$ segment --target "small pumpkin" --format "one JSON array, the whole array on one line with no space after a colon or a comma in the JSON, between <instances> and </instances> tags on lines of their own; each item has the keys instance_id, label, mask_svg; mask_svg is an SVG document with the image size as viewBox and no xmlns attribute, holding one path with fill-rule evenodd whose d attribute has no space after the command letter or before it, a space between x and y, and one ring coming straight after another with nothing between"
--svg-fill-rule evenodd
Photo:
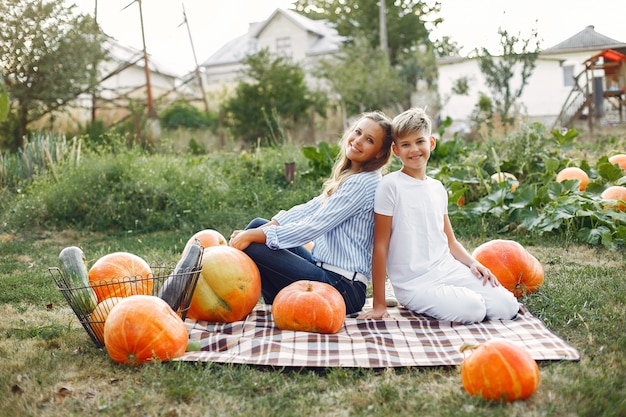
<instances>
[{"instance_id":1,"label":"small pumpkin","mask_svg":"<svg viewBox=\"0 0 626 417\"><path fill-rule=\"evenodd\" d=\"M338 332L344 324L346 313L346 307L345 302L339 291L329 284L315 281L300 280L284 287L276 296L272 305L272 313L275 324L280 330L289 330L333 334Z\"/></svg>"},{"instance_id":2,"label":"small pumpkin","mask_svg":"<svg viewBox=\"0 0 626 417\"><path fill-rule=\"evenodd\" d=\"M581 169L577 167L567 167L562 170L557 174L556 181L561 182L567 180L579 180L579 190L584 192L589 182L589 178L586 172Z\"/></svg>"},{"instance_id":3,"label":"small pumpkin","mask_svg":"<svg viewBox=\"0 0 626 417\"><path fill-rule=\"evenodd\" d=\"M151 294L153 286L153 280L148 278L152 278L153 274L151 268L147 262L139 256L126 252L115 252L103 256L96 261L90 269L88 275L89 281L95 292L98 298L98 303L109 297L124 297L132 295L142 294L147 295Z\"/></svg>"},{"instance_id":4,"label":"small pumpkin","mask_svg":"<svg viewBox=\"0 0 626 417\"><path fill-rule=\"evenodd\" d=\"M124 299L123 297L111 297L106 299L99 303L91 314L89 318L89 323L93 332L100 343L104 344L104 325L108 316L110 312L117 303Z\"/></svg>"},{"instance_id":5,"label":"small pumpkin","mask_svg":"<svg viewBox=\"0 0 626 417\"><path fill-rule=\"evenodd\" d=\"M498 183L505 183L509 181L511 182L511 192L515 191L518 187L519 186L519 182L516 177L512 174L507 172L497 172L493 174L492 173L491 178L492 180Z\"/></svg>"},{"instance_id":6,"label":"small pumpkin","mask_svg":"<svg viewBox=\"0 0 626 417\"><path fill-rule=\"evenodd\" d=\"M194 244L196 240L199 241L201 246L205 248L212 246L224 246L228 245L228 243L223 235L219 232L213 229L206 229L199 231L189 238L183 251L183 252L190 246Z\"/></svg>"},{"instance_id":7,"label":"small pumpkin","mask_svg":"<svg viewBox=\"0 0 626 417\"><path fill-rule=\"evenodd\" d=\"M463 386L466 392L473 396L480 396L487 400L512 402L519 399L526 399L536 392L540 382L540 373L537 363L525 349L507 340L495 338L476 346L465 345L460 348L462 352L471 349L471 353L465 357L461 365L461 377Z\"/></svg>"},{"instance_id":8,"label":"small pumpkin","mask_svg":"<svg viewBox=\"0 0 626 417\"><path fill-rule=\"evenodd\" d=\"M261 292L261 282L259 269L254 262L246 253L233 247L220 245L205 248L202 255L201 270L190 304L186 317L196 320L203 320L215 322L231 322L241 320L250 313L259 300Z\"/></svg>"},{"instance_id":9,"label":"small pumpkin","mask_svg":"<svg viewBox=\"0 0 626 417\"><path fill-rule=\"evenodd\" d=\"M154 361L168 361L183 355L186 350L188 342L188 334L186 326L183 321L171 308L165 301L155 296L147 295L134 295L121 299L109 313L104 326L104 337L105 347L112 360L118 363L134 365Z\"/></svg>"},{"instance_id":10,"label":"small pumpkin","mask_svg":"<svg viewBox=\"0 0 626 417\"><path fill-rule=\"evenodd\" d=\"M517 297L534 292L543 284L544 278L544 271L540 262L518 242L512 240L494 239L479 246L473 251L472 256L482 264L491 270L501 284L510 291Z\"/></svg>"},{"instance_id":11,"label":"small pumpkin","mask_svg":"<svg viewBox=\"0 0 626 417\"><path fill-rule=\"evenodd\" d=\"M617 164L620 168L626 172L626 154L617 154L608 158L609 163L613 164L613 165Z\"/></svg>"},{"instance_id":12,"label":"small pumpkin","mask_svg":"<svg viewBox=\"0 0 626 417\"><path fill-rule=\"evenodd\" d=\"M610 186L601 193L601 197L604 201L613 203L604 205L604 209L617 209L621 211L626 211L626 187L622 186Z\"/></svg>"}]
</instances>

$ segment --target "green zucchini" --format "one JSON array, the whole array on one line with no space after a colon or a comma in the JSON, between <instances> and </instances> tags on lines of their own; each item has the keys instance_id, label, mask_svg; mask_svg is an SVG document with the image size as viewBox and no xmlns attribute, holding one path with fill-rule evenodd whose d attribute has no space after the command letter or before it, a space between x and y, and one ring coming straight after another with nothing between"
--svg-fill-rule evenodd
<instances>
[{"instance_id":1,"label":"green zucchini","mask_svg":"<svg viewBox=\"0 0 626 417\"><path fill-rule=\"evenodd\" d=\"M193 277L194 273L200 265L203 249L197 238L192 245L187 245L179 261L170 275L158 291L157 296L167 302L176 313L183 302L189 286Z\"/></svg>"},{"instance_id":2,"label":"green zucchini","mask_svg":"<svg viewBox=\"0 0 626 417\"><path fill-rule=\"evenodd\" d=\"M89 314L96 308L98 301L96 294L89 282L88 275L87 262L82 250L74 245L63 249L59 255L60 267L61 272L69 289L69 293L68 302L77 315L81 316L85 316Z\"/></svg>"}]
</instances>

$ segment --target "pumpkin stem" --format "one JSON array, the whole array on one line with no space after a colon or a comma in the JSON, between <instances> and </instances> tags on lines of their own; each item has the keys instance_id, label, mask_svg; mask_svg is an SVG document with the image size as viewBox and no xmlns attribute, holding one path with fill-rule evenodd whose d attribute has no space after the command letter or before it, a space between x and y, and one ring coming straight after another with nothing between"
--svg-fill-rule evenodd
<instances>
[{"instance_id":1,"label":"pumpkin stem","mask_svg":"<svg viewBox=\"0 0 626 417\"><path fill-rule=\"evenodd\" d=\"M461 354L462 353L466 350L470 349L472 350L476 349L479 345L466 342L465 342L461 345L460 350Z\"/></svg>"},{"instance_id":2,"label":"pumpkin stem","mask_svg":"<svg viewBox=\"0 0 626 417\"><path fill-rule=\"evenodd\" d=\"M313 290L313 285L310 281L306 284L308 284L306 290L308 292L312 292Z\"/></svg>"}]
</instances>

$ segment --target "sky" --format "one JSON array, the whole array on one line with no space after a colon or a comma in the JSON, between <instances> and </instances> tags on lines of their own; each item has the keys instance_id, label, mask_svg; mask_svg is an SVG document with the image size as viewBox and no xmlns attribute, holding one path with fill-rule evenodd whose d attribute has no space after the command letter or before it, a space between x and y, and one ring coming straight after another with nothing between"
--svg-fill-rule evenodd
<instances>
[{"instance_id":1,"label":"sky","mask_svg":"<svg viewBox=\"0 0 626 417\"><path fill-rule=\"evenodd\" d=\"M584 29L587 25L593 25L598 33L626 43L626 0L440 0L442 5L440 17L445 21L431 32L431 40L448 36L462 47L462 55L475 48L485 46L493 53L497 53L499 43L498 28L503 28L510 34L528 38L533 30L537 30L542 49L553 46ZM293 0L142 0L143 23L147 51L155 62L176 73L183 74L194 69L196 60L200 65L227 42L247 32L250 23L266 20L277 8L289 8ZM138 4L130 0L64 0L69 4L76 4L76 12L93 14L97 2L97 19L104 31L125 45L142 49L141 22ZM186 13L191 39L183 16L183 6Z\"/></svg>"}]
</instances>

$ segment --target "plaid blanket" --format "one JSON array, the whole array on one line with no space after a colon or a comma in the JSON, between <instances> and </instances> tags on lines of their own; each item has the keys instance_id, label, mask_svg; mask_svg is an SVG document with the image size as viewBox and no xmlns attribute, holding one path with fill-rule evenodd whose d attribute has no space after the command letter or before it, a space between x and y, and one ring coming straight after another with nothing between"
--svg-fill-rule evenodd
<instances>
[{"instance_id":1,"label":"plaid blanket","mask_svg":"<svg viewBox=\"0 0 626 417\"><path fill-rule=\"evenodd\" d=\"M541 320L533 316L525 306L520 304L519 315L513 320L488 321L469 325L446 321L440 321L411 312L401 307L388 308L391 317L383 320L358 320L354 318L346 318L343 328L336 334L322 334L294 331L283 331L277 328L272 320L271 307L259 303L245 320L231 323L214 323L186 320L190 338L200 341L201 351L187 352L177 360L186 361L205 361L291 367L359 367L370 368L457 365L465 358L459 349L464 343L477 344L496 337L507 339L526 348L535 360L580 360L580 355L577 350L548 330Z\"/></svg>"}]
</instances>

